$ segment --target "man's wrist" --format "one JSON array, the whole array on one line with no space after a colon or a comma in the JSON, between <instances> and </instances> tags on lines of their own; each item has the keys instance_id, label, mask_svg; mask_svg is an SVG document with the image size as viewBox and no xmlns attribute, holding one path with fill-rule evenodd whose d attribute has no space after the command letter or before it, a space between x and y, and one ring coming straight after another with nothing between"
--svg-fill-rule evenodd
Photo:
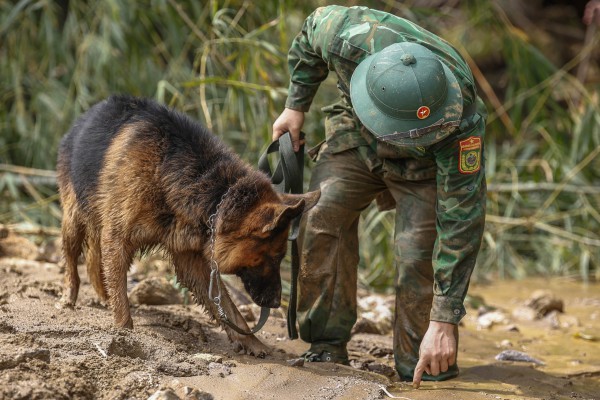
<instances>
[{"instance_id":1,"label":"man's wrist","mask_svg":"<svg viewBox=\"0 0 600 400\"><path fill-rule=\"evenodd\" d=\"M450 332L454 332L454 331L456 324L448 323L449 322L435 321L431 320L430 323L430 327L437 329L435 330Z\"/></svg>"},{"instance_id":2,"label":"man's wrist","mask_svg":"<svg viewBox=\"0 0 600 400\"><path fill-rule=\"evenodd\" d=\"M431 321L443 322L457 325L466 314L466 311L464 307L462 298L456 298L448 296L442 296L434 295L430 317Z\"/></svg>"}]
</instances>

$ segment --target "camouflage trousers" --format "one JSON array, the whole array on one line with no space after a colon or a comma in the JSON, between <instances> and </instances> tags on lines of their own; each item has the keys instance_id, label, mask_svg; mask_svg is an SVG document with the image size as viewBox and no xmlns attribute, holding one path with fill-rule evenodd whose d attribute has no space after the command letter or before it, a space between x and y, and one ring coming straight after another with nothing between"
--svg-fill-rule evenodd
<instances>
[{"instance_id":1,"label":"camouflage trousers","mask_svg":"<svg viewBox=\"0 0 600 400\"><path fill-rule=\"evenodd\" d=\"M310 190L321 188L321 197L318 204L303 218L299 240L301 251L301 264L299 278L298 316L300 337L311 344L311 351L326 351L343 356L347 355L346 346L357 317L357 268L359 260L358 225L360 215L378 195L388 190L396 203L395 237L395 264L397 272L394 332L394 352L396 369L401 379L411 380L418 360L420 343L428 327L433 294L432 254L436 237L436 183L434 178L412 181L404 179L401 173L397 173L367 145L333 154L325 144L320 151L312 174ZM443 380L459 375L456 363L448 371L437 376L424 376L423 380Z\"/></svg>"}]
</instances>

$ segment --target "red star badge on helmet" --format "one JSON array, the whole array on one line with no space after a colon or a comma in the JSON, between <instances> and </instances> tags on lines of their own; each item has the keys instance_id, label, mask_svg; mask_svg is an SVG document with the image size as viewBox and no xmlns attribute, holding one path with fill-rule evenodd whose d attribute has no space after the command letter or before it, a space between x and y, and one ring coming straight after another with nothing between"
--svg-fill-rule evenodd
<instances>
[{"instance_id":1,"label":"red star badge on helmet","mask_svg":"<svg viewBox=\"0 0 600 400\"><path fill-rule=\"evenodd\" d=\"M421 106L417 111L417 117L420 119L424 119L430 116L430 111L429 107L425 106Z\"/></svg>"}]
</instances>

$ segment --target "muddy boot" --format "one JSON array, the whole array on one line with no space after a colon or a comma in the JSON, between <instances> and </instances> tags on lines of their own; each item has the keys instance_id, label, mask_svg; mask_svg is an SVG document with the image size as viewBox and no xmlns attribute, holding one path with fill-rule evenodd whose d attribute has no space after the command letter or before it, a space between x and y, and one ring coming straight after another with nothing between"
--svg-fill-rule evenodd
<instances>
[{"instance_id":1,"label":"muddy boot","mask_svg":"<svg viewBox=\"0 0 600 400\"><path fill-rule=\"evenodd\" d=\"M307 362L329 362L346 365L349 365L348 352L347 354L346 346L340 346L321 344L313 344L309 350L300 356Z\"/></svg>"}]
</instances>

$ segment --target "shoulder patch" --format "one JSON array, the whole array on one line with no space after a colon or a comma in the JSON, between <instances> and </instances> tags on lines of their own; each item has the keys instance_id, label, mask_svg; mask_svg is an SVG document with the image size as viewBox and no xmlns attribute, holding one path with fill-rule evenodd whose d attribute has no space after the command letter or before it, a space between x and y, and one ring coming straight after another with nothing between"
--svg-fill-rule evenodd
<instances>
[{"instance_id":1,"label":"shoulder patch","mask_svg":"<svg viewBox=\"0 0 600 400\"><path fill-rule=\"evenodd\" d=\"M481 161L482 145L480 137L472 136L459 142L460 149L459 158L459 170L461 174L470 174L478 172L481 166Z\"/></svg>"}]
</instances>

